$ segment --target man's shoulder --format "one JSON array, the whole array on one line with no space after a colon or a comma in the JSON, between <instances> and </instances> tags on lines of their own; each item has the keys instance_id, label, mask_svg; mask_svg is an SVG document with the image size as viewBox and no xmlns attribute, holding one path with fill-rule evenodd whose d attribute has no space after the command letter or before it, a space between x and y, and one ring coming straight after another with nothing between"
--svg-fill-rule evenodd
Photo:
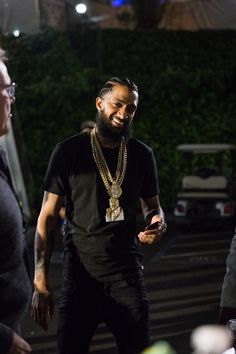
<instances>
[{"instance_id":1,"label":"man's shoulder","mask_svg":"<svg viewBox=\"0 0 236 354\"><path fill-rule=\"evenodd\" d=\"M60 151L61 153L66 152L67 154L68 150L72 155L74 153L72 152L77 152L81 150L82 149L84 150L87 145L88 147L89 143L89 137L87 133L79 133L65 139L57 144L55 148L56 151Z\"/></svg>"},{"instance_id":2,"label":"man's shoulder","mask_svg":"<svg viewBox=\"0 0 236 354\"><path fill-rule=\"evenodd\" d=\"M69 137L58 143L57 143L52 152L52 156L54 160L67 160L67 161L74 157L79 157L78 153L82 151L84 155L88 149L89 143L89 136L85 133L79 133Z\"/></svg>"},{"instance_id":3,"label":"man's shoulder","mask_svg":"<svg viewBox=\"0 0 236 354\"><path fill-rule=\"evenodd\" d=\"M150 147L146 144L140 140L136 138L133 137L129 139L128 146L132 151L137 152L150 153L152 151L151 147Z\"/></svg>"},{"instance_id":4,"label":"man's shoulder","mask_svg":"<svg viewBox=\"0 0 236 354\"><path fill-rule=\"evenodd\" d=\"M89 140L88 134L86 133L78 133L65 139L57 144L59 146L64 148L71 147L78 145L83 144Z\"/></svg>"}]
</instances>

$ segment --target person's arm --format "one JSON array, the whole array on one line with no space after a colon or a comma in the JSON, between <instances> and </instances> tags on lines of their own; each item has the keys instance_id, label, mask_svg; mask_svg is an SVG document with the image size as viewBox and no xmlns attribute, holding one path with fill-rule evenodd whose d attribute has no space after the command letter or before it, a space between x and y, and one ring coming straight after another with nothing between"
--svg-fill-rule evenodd
<instances>
[{"instance_id":1,"label":"person's arm","mask_svg":"<svg viewBox=\"0 0 236 354\"><path fill-rule=\"evenodd\" d=\"M143 243L151 244L161 239L162 235L165 233L166 229L166 225L165 220L164 213L161 207L158 194L157 196L151 198L141 199L141 204L142 210L147 226L144 231L139 233L138 236L139 240Z\"/></svg>"},{"instance_id":2,"label":"person's arm","mask_svg":"<svg viewBox=\"0 0 236 354\"><path fill-rule=\"evenodd\" d=\"M54 193L45 192L44 195L41 211L38 220L35 238L35 265L34 288L35 288L32 300L31 314L33 318L45 331L48 329L47 318L52 316L54 312L53 296L48 282L48 278L50 259L54 243L55 236L58 230L58 222L59 212L64 198Z\"/></svg>"},{"instance_id":3,"label":"person's arm","mask_svg":"<svg viewBox=\"0 0 236 354\"><path fill-rule=\"evenodd\" d=\"M236 287L236 227L235 229L234 235L231 242L230 249L226 262L226 273L225 273L222 285L221 292L220 307L218 317L218 324L227 324L228 321L236 318L236 301L235 297Z\"/></svg>"}]
</instances>

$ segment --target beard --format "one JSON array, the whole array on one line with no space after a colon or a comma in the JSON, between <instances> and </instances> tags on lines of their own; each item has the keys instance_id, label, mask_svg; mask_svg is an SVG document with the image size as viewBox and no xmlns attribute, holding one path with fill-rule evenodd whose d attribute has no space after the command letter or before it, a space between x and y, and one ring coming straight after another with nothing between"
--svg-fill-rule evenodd
<instances>
[{"instance_id":1,"label":"beard","mask_svg":"<svg viewBox=\"0 0 236 354\"><path fill-rule=\"evenodd\" d=\"M132 135L133 128L132 127L132 123L128 122L125 122L121 129L119 129L116 127L114 127L108 118L103 112L99 111L98 111L96 115L96 124L98 128L99 133L105 138L110 140L114 142L119 142L122 136L125 138L126 142Z\"/></svg>"}]
</instances>

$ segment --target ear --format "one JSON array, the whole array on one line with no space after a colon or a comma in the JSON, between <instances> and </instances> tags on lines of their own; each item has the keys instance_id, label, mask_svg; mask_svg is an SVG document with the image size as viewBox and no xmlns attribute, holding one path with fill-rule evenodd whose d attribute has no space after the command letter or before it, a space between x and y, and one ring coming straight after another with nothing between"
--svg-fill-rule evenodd
<instances>
[{"instance_id":1,"label":"ear","mask_svg":"<svg viewBox=\"0 0 236 354\"><path fill-rule=\"evenodd\" d=\"M97 97L96 100L96 107L98 111L104 110L103 109L103 101L101 97Z\"/></svg>"}]
</instances>

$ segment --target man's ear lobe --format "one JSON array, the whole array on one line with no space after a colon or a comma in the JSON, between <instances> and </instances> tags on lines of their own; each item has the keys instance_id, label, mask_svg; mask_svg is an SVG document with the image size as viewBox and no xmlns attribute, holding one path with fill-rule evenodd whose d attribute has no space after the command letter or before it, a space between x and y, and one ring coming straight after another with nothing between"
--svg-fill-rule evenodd
<instances>
[{"instance_id":1,"label":"man's ear lobe","mask_svg":"<svg viewBox=\"0 0 236 354\"><path fill-rule=\"evenodd\" d=\"M101 97L97 97L96 100L96 107L98 111L101 111L103 108L103 101Z\"/></svg>"}]
</instances>

